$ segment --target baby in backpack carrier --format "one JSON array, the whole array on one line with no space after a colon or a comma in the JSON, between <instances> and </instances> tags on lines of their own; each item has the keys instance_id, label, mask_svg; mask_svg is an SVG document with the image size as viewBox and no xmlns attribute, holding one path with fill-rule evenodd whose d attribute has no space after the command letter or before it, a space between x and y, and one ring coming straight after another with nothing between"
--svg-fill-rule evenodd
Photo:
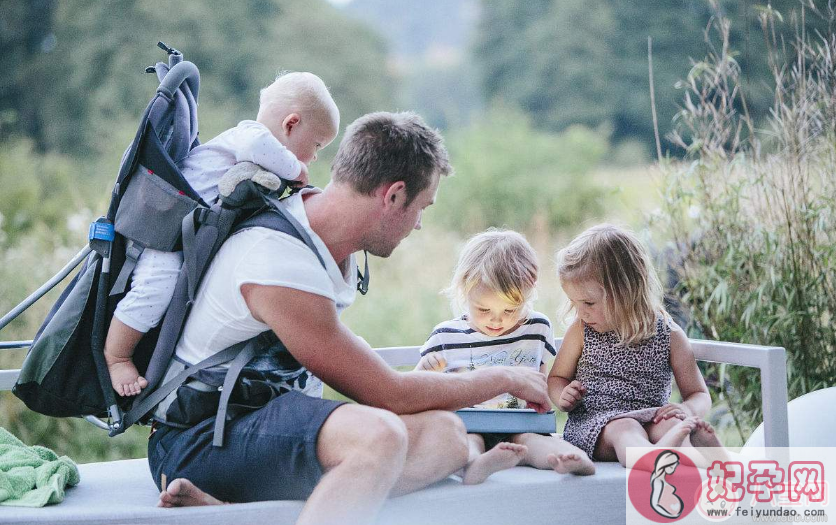
<instances>
[{"instance_id":1,"label":"baby in backpack carrier","mask_svg":"<svg viewBox=\"0 0 836 525\"><path fill-rule=\"evenodd\" d=\"M339 111L323 81L314 74L301 72L283 73L271 84L261 91L259 110L255 121L245 120L206 143L195 147L178 166L186 180L205 202L211 203L218 195L218 183L227 170L239 162L251 162L296 186L303 186L308 184L308 165L317 159L318 150L328 145L336 137L339 126ZM137 395L148 383L139 373L132 359L135 348L143 336L160 322L172 298L177 278L183 259L182 252L164 252L146 248L139 258L132 277L131 288L117 306L105 341L105 356L114 390L121 396Z\"/></svg>"}]
</instances>

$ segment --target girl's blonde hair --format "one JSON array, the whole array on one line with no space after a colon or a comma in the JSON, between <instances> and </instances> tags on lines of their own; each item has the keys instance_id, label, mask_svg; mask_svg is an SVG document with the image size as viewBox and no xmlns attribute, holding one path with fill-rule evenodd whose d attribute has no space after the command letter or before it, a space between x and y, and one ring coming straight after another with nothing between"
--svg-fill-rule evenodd
<instances>
[{"instance_id":1,"label":"girl's blonde hair","mask_svg":"<svg viewBox=\"0 0 836 525\"><path fill-rule=\"evenodd\" d=\"M468 296L474 288L482 284L496 293L506 302L518 308L521 317L527 316L536 297L536 285L538 274L538 264L535 252L524 236L516 232L491 228L484 232L476 235L468 241L461 253L450 285L445 291L451 300L454 310L467 311Z\"/></svg>"},{"instance_id":2,"label":"girl's blonde hair","mask_svg":"<svg viewBox=\"0 0 836 525\"><path fill-rule=\"evenodd\" d=\"M630 345L646 340L655 334L657 320L660 315L667 320L671 319L663 305L663 290L650 257L644 246L632 232L609 224L603 224L588 229L573 240L568 246L557 253L558 275L562 284L592 281L601 285L604 291L605 310L608 321L613 325L621 344Z\"/></svg>"}]
</instances>

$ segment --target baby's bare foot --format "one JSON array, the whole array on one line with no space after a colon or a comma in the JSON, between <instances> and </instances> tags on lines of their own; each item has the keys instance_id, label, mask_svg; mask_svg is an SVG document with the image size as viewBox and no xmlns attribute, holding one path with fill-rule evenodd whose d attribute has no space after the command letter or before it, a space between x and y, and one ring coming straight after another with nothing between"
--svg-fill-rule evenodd
<instances>
[{"instance_id":1,"label":"baby's bare foot","mask_svg":"<svg viewBox=\"0 0 836 525\"><path fill-rule=\"evenodd\" d=\"M478 484L483 482L493 473L516 466L521 462L528 450L526 446L512 443L501 442L492 449L477 457L471 464L466 467L463 479L463 484L467 485Z\"/></svg>"},{"instance_id":2,"label":"baby's bare foot","mask_svg":"<svg viewBox=\"0 0 836 525\"><path fill-rule=\"evenodd\" d=\"M114 390L121 396L133 396L139 394L141 390L147 386L147 380L143 377L139 375L138 371L132 361L128 359L129 360L109 362L108 367L109 373Z\"/></svg>"},{"instance_id":3,"label":"baby's bare foot","mask_svg":"<svg viewBox=\"0 0 836 525\"><path fill-rule=\"evenodd\" d=\"M594 463L584 455L583 456L577 453L570 453L566 454L548 454L547 461L550 467L556 472L562 474L573 473L579 475L589 475L594 474L595 470Z\"/></svg>"},{"instance_id":4,"label":"baby's bare foot","mask_svg":"<svg viewBox=\"0 0 836 525\"><path fill-rule=\"evenodd\" d=\"M679 447L683 445L683 441L696 429L700 419L694 416L691 416L682 420L661 437L655 445L659 447L671 448L675 447Z\"/></svg>"},{"instance_id":5,"label":"baby's bare foot","mask_svg":"<svg viewBox=\"0 0 836 525\"><path fill-rule=\"evenodd\" d=\"M183 478L179 478L172 481L160 494L160 498L158 504L159 507L177 507L196 506L219 505L226 504L198 488L193 483Z\"/></svg>"}]
</instances>

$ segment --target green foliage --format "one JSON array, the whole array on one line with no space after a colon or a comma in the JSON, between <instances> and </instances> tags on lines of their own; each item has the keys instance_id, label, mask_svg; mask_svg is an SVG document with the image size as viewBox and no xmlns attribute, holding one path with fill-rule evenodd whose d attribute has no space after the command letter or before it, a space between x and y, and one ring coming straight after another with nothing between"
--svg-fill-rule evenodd
<instances>
[{"instance_id":1,"label":"green foliage","mask_svg":"<svg viewBox=\"0 0 836 525\"><path fill-rule=\"evenodd\" d=\"M607 137L583 127L572 127L559 134L535 131L523 113L504 107L494 107L485 118L463 129L450 132L447 141L456 175L444 182L444 191L440 193L435 208L426 220L460 232L472 233L493 226L524 230L538 229L547 232L567 227L599 214L602 209L603 190L597 187L585 176L596 166L608 150Z\"/></svg>"},{"instance_id":2,"label":"green foliage","mask_svg":"<svg viewBox=\"0 0 836 525\"><path fill-rule=\"evenodd\" d=\"M202 76L200 96L201 108L223 108L224 122L218 131L232 126L240 120L256 116L259 89L269 84L280 70L306 70L319 74L330 87L345 123L368 111L392 107L393 83L383 66L385 50L382 40L358 22L352 21L322 0L251 0L231 3L219 0L180 2L173 7L150 0L110 1L86 4L83 10L73 3L57 2L54 9L34 12L40 4L18 9L7 16L41 16L51 29L52 47L23 56L15 63L15 77L31 96L13 98L13 92L0 90L0 108L9 108L13 128L27 133L41 149L54 149L73 154L99 153L114 123L135 122L156 87L156 76L143 74L144 67L166 58L155 45L158 39L179 49L200 68ZM23 0L11 0L11 5L23 4ZM214 135L203 133L204 141Z\"/></svg>"},{"instance_id":3,"label":"green foliage","mask_svg":"<svg viewBox=\"0 0 836 525\"><path fill-rule=\"evenodd\" d=\"M488 100L498 98L518 106L529 114L538 128L559 131L574 124L583 124L595 128L605 123L612 126L614 141L634 136L648 145L653 143L648 71L648 37L652 38L655 97L662 135L672 129L670 122L678 110L680 96L671 87L690 70L690 58L704 55L705 37L704 30L713 13L707 0L651 0L639 2L628 0L533 0L525 2L483 2L474 56L482 71L482 86ZM772 97L764 85L771 76L760 33L757 3L722 0L717 11L736 23L728 42L738 55L743 74L740 88L746 91L753 118L758 120L767 116ZM800 10L800 0L772 0L770 6L786 14ZM808 16L803 25L811 35L817 29L826 33L829 27L818 17ZM793 31L794 23L776 27L778 37Z\"/></svg>"},{"instance_id":4,"label":"green foliage","mask_svg":"<svg viewBox=\"0 0 836 525\"><path fill-rule=\"evenodd\" d=\"M781 43L771 37L778 15L766 12L763 19L772 71L772 113L761 131L746 111L745 94L740 90L741 70L727 44L731 30L728 20L719 16L714 25L719 46L695 66L684 85L687 89L685 107L677 117L678 130L670 138L688 152L691 162L666 164L660 224L668 228L681 255L679 291L692 310L692 331L719 340L782 346L788 351L790 398L836 383L836 330L832 321L836 306L836 148L836 86L833 61L836 37L798 32L784 56ZM741 438L760 420L760 386L755 370L712 365L708 374L716 399L727 402ZM832 26L836 12L830 11L827 22Z\"/></svg>"}]
</instances>

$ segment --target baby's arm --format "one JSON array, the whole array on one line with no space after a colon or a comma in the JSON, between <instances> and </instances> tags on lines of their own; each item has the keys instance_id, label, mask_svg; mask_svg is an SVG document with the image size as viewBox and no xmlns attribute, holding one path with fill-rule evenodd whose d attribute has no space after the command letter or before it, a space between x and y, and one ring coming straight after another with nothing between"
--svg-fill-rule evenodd
<instances>
[{"instance_id":1,"label":"baby's arm","mask_svg":"<svg viewBox=\"0 0 836 525\"><path fill-rule=\"evenodd\" d=\"M307 169L296 157L293 153L274 137L265 126L254 123L245 123L238 126L236 130L236 141L239 146L236 150L236 162L248 161L256 164L285 180L294 180L307 182Z\"/></svg>"},{"instance_id":2,"label":"baby's arm","mask_svg":"<svg viewBox=\"0 0 836 525\"><path fill-rule=\"evenodd\" d=\"M581 323L578 319L567 330L548 377L548 391L550 399L561 411L568 412L574 409L577 404L586 392L586 388L578 381L573 379L575 375L577 364L583 349L583 331Z\"/></svg>"},{"instance_id":3,"label":"baby's arm","mask_svg":"<svg viewBox=\"0 0 836 525\"><path fill-rule=\"evenodd\" d=\"M671 333L671 341L670 362L676 383L680 391L683 401L682 403L669 403L658 410L653 422L656 422L673 417L682 418L692 416L703 416L711 409L711 398L704 380L698 367L688 338L679 326L675 325Z\"/></svg>"}]
</instances>

